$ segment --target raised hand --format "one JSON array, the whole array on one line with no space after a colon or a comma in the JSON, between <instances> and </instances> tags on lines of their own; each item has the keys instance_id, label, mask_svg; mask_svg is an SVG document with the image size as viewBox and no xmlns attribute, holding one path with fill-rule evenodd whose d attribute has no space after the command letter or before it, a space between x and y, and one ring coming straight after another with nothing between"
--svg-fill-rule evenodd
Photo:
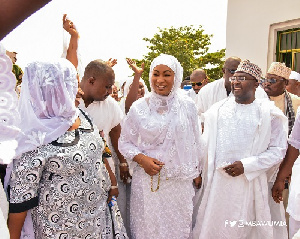
<instances>
[{"instance_id":1,"label":"raised hand","mask_svg":"<svg viewBox=\"0 0 300 239\"><path fill-rule=\"evenodd\" d=\"M79 34L75 26L72 21L67 18L67 14L64 14L63 17L63 28L72 36L79 36Z\"/></svg>"},{"instance_id":2,"label":"raised hand","mask_svg":"<svg viewBox=\"0 0 300 239\"><path fill-rule=\"evenodd\" d=\"M129 58L126 58L126 60L128 64L134 72L136 74L142 75L141 74L143 73L144 69L144 63L142 63L141 67L138 67L136 64L136 62Z\"/></svg>"},{"instance_id":3,"label":"raised hand","mask_svg":"<svg viewBox=\"0 0 300 239\"><path fill-rule=\"evenodd\" d=\"M111 67L112 67L117 64L117 59L114 59L110 58L107 62L106 60L106 64L110 66Z\"/></svg>"}]
</instances>

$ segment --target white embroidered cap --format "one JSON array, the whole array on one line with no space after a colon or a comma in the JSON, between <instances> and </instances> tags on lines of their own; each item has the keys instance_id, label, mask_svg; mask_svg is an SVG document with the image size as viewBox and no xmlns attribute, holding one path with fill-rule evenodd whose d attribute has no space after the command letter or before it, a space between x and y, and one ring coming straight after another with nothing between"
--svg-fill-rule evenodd
<instances>
[{"instance_id":1,"label":"white embroidered cap","mask_svg":"<svg viewBox=\"0 0 300 239\"><path fill-rule=\"evenodd\" d=\"M299 81L300 81L300 74L299 73L295 71L291 71L291 73L288 79L293 79Z\"/></svg>"}]
</instances>

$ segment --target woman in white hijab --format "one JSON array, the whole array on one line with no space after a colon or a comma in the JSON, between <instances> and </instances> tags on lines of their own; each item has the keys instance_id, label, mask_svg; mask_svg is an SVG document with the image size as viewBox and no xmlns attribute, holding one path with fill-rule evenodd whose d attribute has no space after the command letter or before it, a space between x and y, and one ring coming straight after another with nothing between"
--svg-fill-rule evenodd
<instances>
[{"instance_id":1,"label":"woman in white hijab","mask_svg":"<svg viewBox=\"0 0 300 239\"><path fill-rule=\"evenodd\" d=\"M21 129L22 133L18 139L17 155L13 162L13 166L10 183L9 228L11 235L11 239L20 238L21 231L28 209L31 213L35 235L24 238L46 239L51 238L113 238L112 222L107 203L109 192L115 189L112 185L112 180L102 161L103 142L98 131L84 112L77 109L75 105L78 101L82 93L78 88L75 68L68 60L60 59L59 61L50 63L42 62L33 62L27 66L23 80L19 106L22 122Z\"/></svg>"},{"instance_id":2,"label":"woman in white hijab","mask_svg":"<svg viewBox=\"0 0 300 239\"><path fill-rule=\"evenodd\" d=\"M179 89L182 77L182 67L175 57L163 54L153 60L150 69L151 93L133 103L127 115L122 123L122 129L119 141L119 149L126 159L133 170L131 192L131 232L132 238L181 238L189 238L191 234L193 204L192 199L194 195L193 179L199 179L200 165L200 135L195 104L190 98L182 94Z\"/></svg>"}]
</instances>

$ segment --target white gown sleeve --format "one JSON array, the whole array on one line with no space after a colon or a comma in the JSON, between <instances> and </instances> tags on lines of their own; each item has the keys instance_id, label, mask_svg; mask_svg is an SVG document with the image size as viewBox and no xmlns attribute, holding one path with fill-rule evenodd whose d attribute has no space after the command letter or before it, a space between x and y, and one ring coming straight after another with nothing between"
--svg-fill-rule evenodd
<instances>
[{"instance_id":1,"label":"white gown sleeve","mask_svg":"<svg viewBox=\"0 0 300 239\"><path fill-rule=\"evenodd\" d=\"M139 138L139 122L135 107L132 106L128 113L123 120L121 124L121 133L118 144L119 148L119 150L123 156L127 159L127 163L128 162L130 167L133 167L137 165L133 160L133 158L137 155L141 153L144 153L138 148L140 136Z\"/></svg>"},{"instance_id":2,"label":"white gown sleeve","mask_svg":"<svg viewBox=\"0 0 300 239\"><path fill-rule=\"evenodd\" d=\"M253 156L241 159L241 161L244 167L244 173L247 179L250 181L257 177L268 170L273 166L280 163L283 159L285 155L287 146L287 138L285 130L281 120L277 117L273 117L271 121L271 134L270 143L267 149L263 152L256 156Z\"/></svg>"}]
</instances>

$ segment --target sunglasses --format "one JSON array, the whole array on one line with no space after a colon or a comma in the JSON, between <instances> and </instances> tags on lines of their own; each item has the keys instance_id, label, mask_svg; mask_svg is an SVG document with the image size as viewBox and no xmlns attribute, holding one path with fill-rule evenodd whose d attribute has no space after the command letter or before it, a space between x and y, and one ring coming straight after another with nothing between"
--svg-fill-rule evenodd
<instances>
[{"instance_id":1,"label":"sunglasses","mask_svg":"<svg viewBox=\"0 0 300 239\"><path fill-rule=\"evenodd\" d=\"M202 80L204 81L199 82L195 83L197 82L191 82L192 87L193 86L197 86L195 85L200 86L201 86L206 79Z\"/></svg>"},{"instance_id":2,"label":"sunglasses","mask_svg":"<svg viewBox=\"0 0 300 239\"><path fill-rule=\"evenodd\" d=\"M279 81L283 81L285 79L276 79L272 78L268 79L262 78L261 81L261 83L268 83L266 82L273 84Z\"/></svg>"}]
</instances>

